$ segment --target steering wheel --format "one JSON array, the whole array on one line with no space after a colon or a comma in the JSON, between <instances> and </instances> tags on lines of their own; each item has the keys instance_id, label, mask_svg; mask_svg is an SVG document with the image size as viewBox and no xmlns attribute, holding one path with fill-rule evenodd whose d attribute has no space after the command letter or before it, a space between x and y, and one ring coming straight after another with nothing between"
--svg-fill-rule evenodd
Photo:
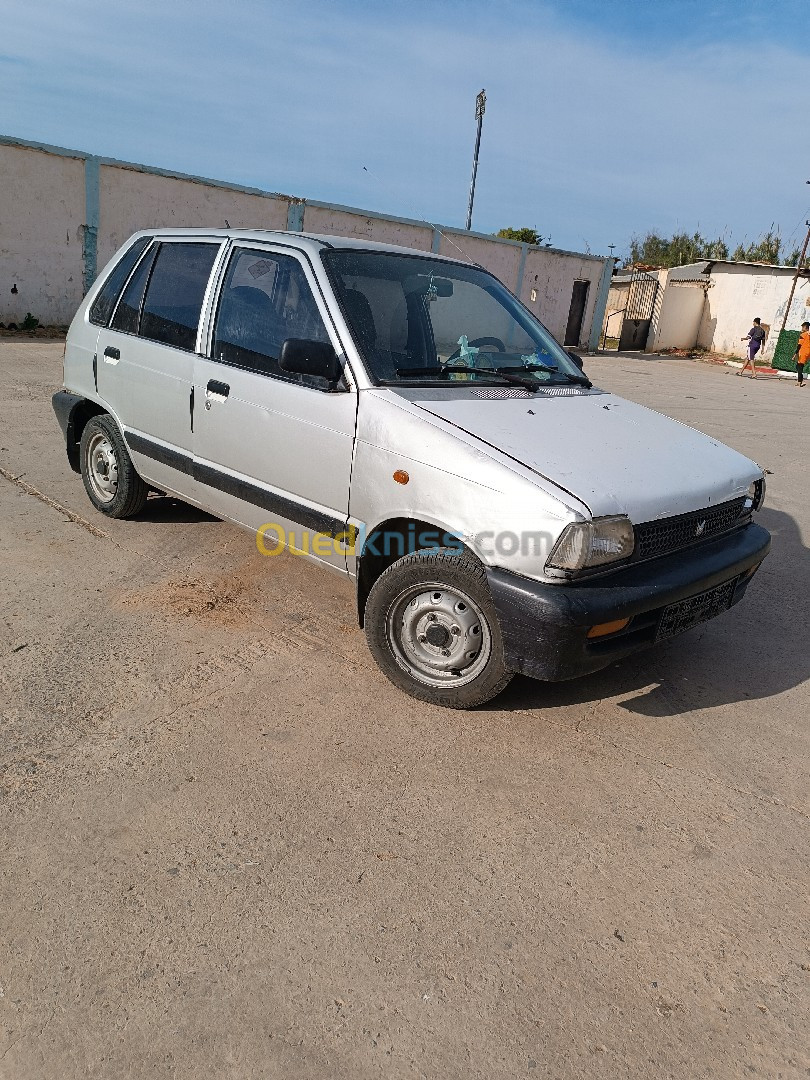
<instances>
[{"instance_id":1,"label":"steering wheel","mask_svg":"<svg viewBox=\"0 0 810 1080\"><path fill-rule=\"evenodd\" d=\"M505 353L507 348L500 338L492 337L480 337L468 342L468 348L491 346L495 347L499 351ZM461 349L460 347L447 359L446 363L451 363L461 355Z\"/></svg>"}]
</instances>

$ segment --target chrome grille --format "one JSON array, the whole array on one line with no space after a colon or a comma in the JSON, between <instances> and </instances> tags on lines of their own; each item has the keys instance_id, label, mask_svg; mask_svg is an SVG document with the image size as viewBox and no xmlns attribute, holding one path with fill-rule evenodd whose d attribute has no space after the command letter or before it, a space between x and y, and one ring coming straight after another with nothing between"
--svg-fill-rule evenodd
<instances>
[{"instance_id":1,"label":"chrome grille","mask_svg":"<svg viewBox=\"0 0 810 1080\"><path fill-rule=\"evenodd\" d=\"M650 558L689 546L727 531L740 522L745 500L744 496L729 502L687 514L639 524L635 527L636 545L635 558Z\"/></svg>"}]
</instances>

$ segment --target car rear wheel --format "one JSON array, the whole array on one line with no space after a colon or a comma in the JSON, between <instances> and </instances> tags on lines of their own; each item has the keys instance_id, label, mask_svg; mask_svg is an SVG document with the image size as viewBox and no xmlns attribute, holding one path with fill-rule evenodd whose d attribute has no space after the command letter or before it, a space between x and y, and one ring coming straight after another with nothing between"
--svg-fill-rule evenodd
<instances>
[{"instance_id":1,"label":"car rear wheel","mask_svg":"<svg viewBox=\"0 0 810 1080\"><path fill-rule=\"evenodd\" d=\"M369 593L364 620L369 647L379 667L394 685L420 700L451 708L467 709L486 702L501 692L513 677L505 666L499 625L482 565L470 556L446 548L412 554L397 561L380 576Z\"/></svg>"},{"instance_id":2,"label":"car rear wheel","mask_svg":"<svg viewBox=\"0 0 810 1080\"><path fill-rule=\"evenodd\" d=\"M112 518L128 518L138 513L144 506L148 493L148 488L136 472L117 425L110 415L102 414L89 420L82 433L80 445L80 460L81 472L87 494L97 510Z\"/></svg>"}]
</instances>

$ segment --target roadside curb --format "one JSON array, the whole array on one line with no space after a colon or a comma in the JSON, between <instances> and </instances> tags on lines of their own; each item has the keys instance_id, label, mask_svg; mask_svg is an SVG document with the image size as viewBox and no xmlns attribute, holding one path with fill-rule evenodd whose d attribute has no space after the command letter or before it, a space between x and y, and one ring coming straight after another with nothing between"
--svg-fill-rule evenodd
<instances>
[{"instance_id":1,"label":"roadside curb","mask_svg":"<svg viewBox=\"0 0 810 1080\"><path fill-rule=\"evenodd\" d=\"M757 377L792 379L796 380L796 372L789 372L774 368L768 367L761 367L757 369ZM723 361L724 365L731 368L740 369L744 367L744 363L736 361L727 360Z\"/></svg>"}]
</instances>

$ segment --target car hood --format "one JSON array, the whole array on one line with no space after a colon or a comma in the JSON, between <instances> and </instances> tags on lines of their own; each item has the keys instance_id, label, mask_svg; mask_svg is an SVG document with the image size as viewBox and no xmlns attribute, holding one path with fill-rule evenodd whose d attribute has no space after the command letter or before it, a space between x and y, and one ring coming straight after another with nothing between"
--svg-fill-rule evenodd
<instances>
[{"instance_id":1,"label":"car hood","mask_svg":"<svg viewBox=\"0 0 810 1080\"><path fill-rule=\"evenodd\" d=\"M413 404L508 456L580 499L595 516L626 514L636 523L702 509L743 495L762 471L749 459L711 437L652 410L605 392L564 389L562 393L539 392L535 395L483 399L468 392L450 396L442 391L411 391L404 394Z\"/></svg>"}]
</instances>

